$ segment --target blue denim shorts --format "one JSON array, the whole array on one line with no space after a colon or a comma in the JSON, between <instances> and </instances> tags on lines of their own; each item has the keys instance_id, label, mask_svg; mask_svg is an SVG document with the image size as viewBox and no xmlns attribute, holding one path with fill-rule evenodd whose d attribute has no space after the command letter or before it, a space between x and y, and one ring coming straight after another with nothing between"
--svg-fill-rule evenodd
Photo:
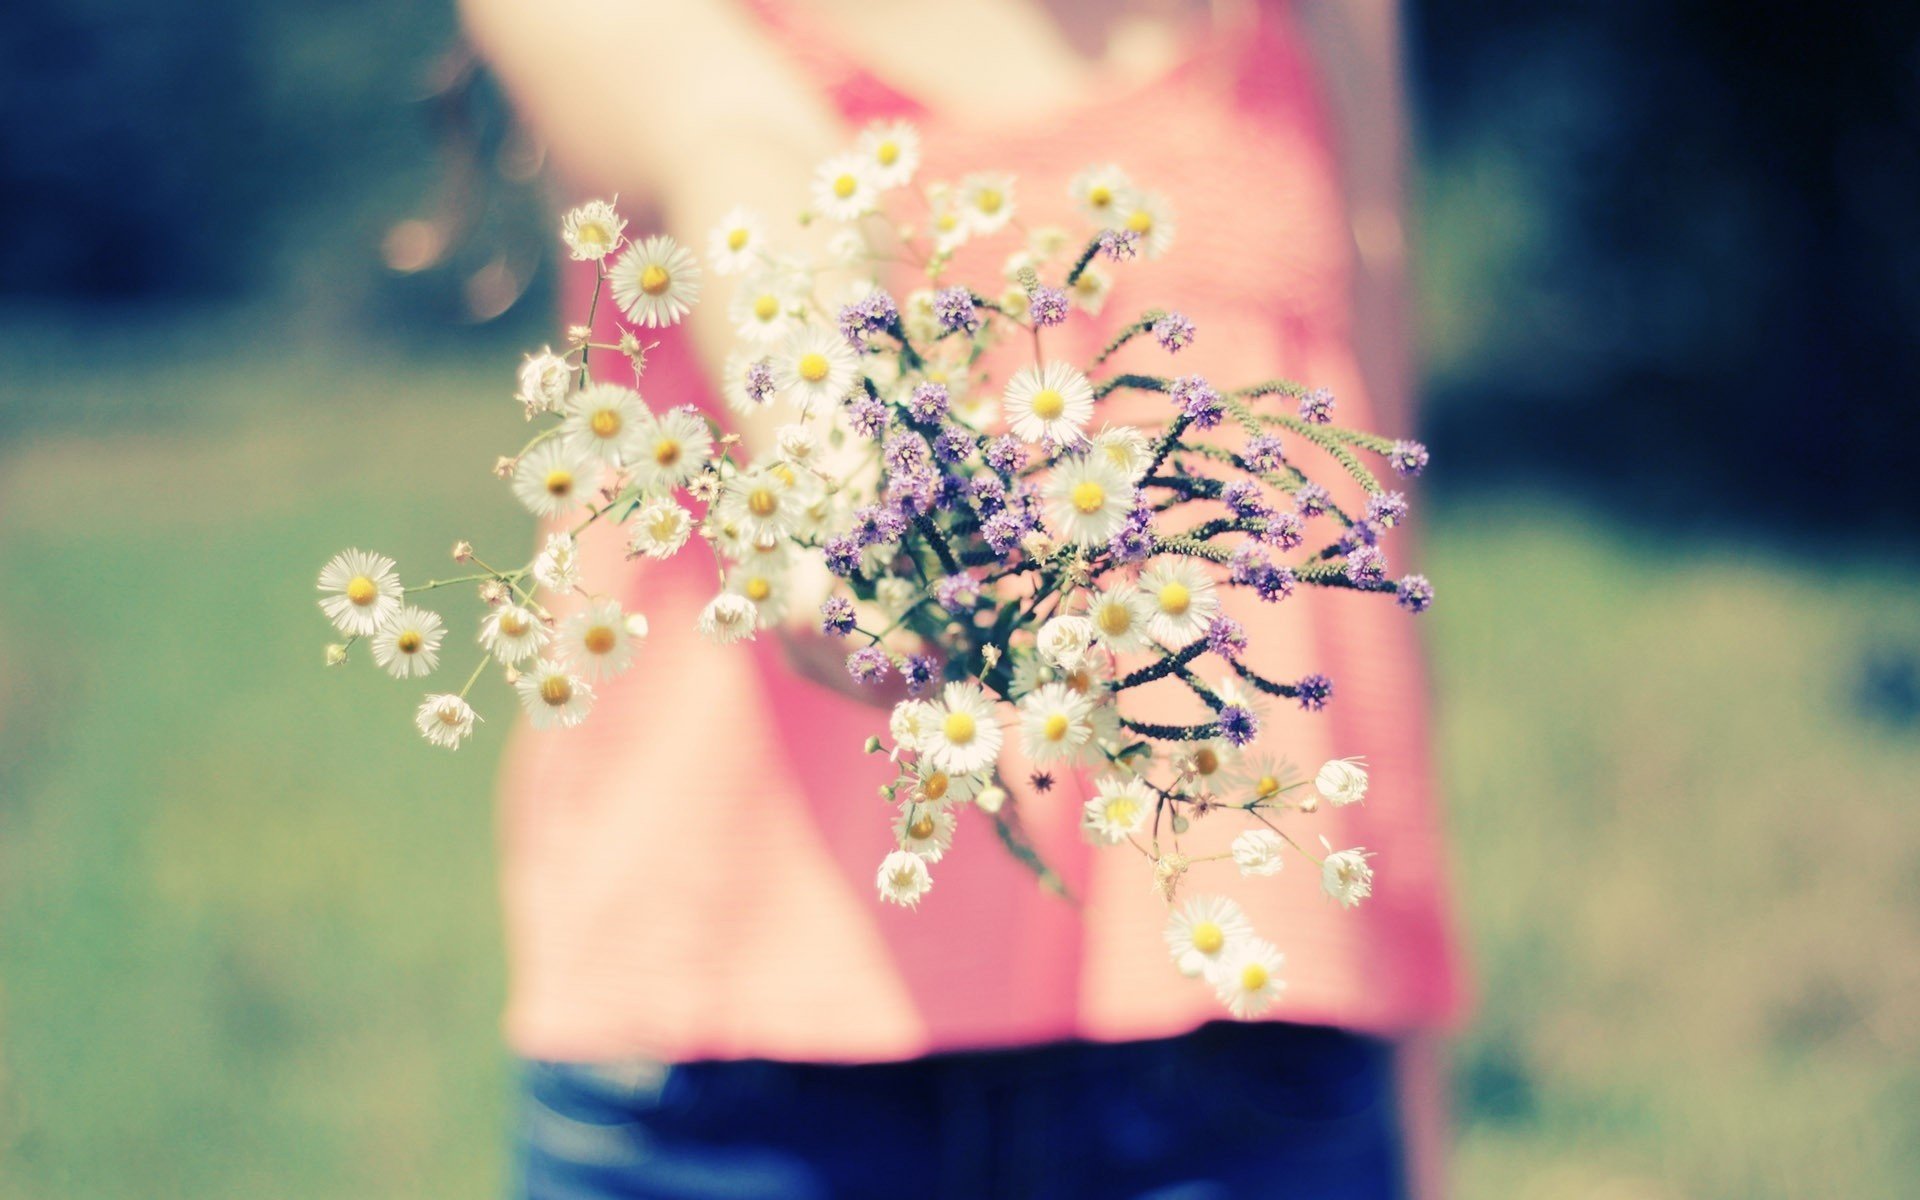
<instances>
[{"instance_id":1,"label":"blue denim shorts","mask_svg":"<svg viewBox=\"0 0 1920 1200\"><path fill-rule=\"evenodd\" d=\"M599 1064L525 1063L523 1069L514 1195L544 1200L884 1197L888 1200L991 1197L1205 1200L1232 1196L1396 1200L1405 1194L1389 1045L1332 1029L1276 1024L1220 1024L1172 1039L1114 1044L1067 1043L1004 1051L942 1055L897 1063L829 1065L763 1061Z\"/></svg>"}]
</instances>

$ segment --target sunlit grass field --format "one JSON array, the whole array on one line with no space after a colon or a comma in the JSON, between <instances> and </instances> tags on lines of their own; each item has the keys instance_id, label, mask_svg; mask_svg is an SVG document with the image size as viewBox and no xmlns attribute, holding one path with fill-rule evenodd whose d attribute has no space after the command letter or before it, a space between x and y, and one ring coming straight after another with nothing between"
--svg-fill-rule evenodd
<instances>
[{"instance_id":1,"label":"sunlit grass field","mask_svg":"<svg viewBox=\"0 0 1920 1200\"><path fill-rule=\"evenodd\" d=\"M316 566L346 543L376 546L412 563L442 562L454 531L492 546L523 544L527 530L485 468L521 430L495 350L464 366L236 349L219 338L199 350L126 355L83 369L34 368L0 382L0 565L0 1197L40 1200L135 1197L477 1197L498 1193L504 1168L510 1069L495 1036L502 981L492 877L491 769L506 729L496 720L457 756L426 747L407 725L417 690L320 666L326 630L311 602ZM1920 728L1900 705L1861 699L1869 666L1920 654L1920 570L1856 560L1813 560L1617 529L1540 497L1452 501L1430 514L1424 556L1443 600L1430 618L1457 866L1482 992L1477 1022L1457 1049L1460 1195L1471 1197L1861 1197L1905 1194L1920 1167Z\"/></svg>"}]
</instances>

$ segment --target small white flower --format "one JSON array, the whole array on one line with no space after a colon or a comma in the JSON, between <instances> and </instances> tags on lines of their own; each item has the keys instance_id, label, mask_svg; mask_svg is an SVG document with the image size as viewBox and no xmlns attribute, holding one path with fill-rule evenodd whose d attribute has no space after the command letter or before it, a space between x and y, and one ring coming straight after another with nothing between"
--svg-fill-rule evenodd
<instances>
[{"instance_id":1,"label":"small white flower","mask_svg":"<svg viewBox=\"0 0 1920 1200\"><path fill-rule=\"evenodd\" d=\"M1262 828L1249 830L1238 835L1231 844L1232 857L1243 876L1271 876L1279 873L1284 866L1284 840L1274 831Z\"/></svg>"},{"instance_id":2,"label":"small white flower","mask_svg":"<svg viewBox=\"0 0 1920 1200\"><path fill-rule=\"evenodd\" d=\"M562 436L576 453L587 454L615 467L623 466L643 447L649 411L637 392L618 385L597 382L572 394L564 403L565 417L561 426Z\"/></svg>"},{"instance_id":3,"label":"small white flower","mask_svg":"<svg viewBox=\"0 0 1920 1200\"><path fill-rule=\"evenodd\" d=\"M1068 671L1076 670L1085 659L1092 646L1095 635L1094 623L1087 617L1075 615L1064 615L1051 618L1041 628L1036 637L1036 651L1040 658L1049 665Z\"/></svg>"},{"instance_id":4,"label":"small white flower","mask_svg":"<svg viewBox=\"0 0 1920 1200\"><path fill-rule=\"evenodd\" d=\"M1221 957L1211 976L1217 996L1237 1018L1245 1019L1257 1016L1267 1010L1286 985L1279 975L1285 960L1273 945L1260 938L1248 936L1240 941Z\"/></svg>"},{"instance_id":5,"label":"small white flower","mask_svg":"<svg viewBox=\"0 0 1920 1200\"><path fill-rule=\"evenodd\" d=\"M889 722L889 731L897 753L916 750L923 734L938 719L933 705L923 700L909 699L898 703L891 712Z\"/></svg>"},{"instance_id":6,"label":"small white flower","mask_svg":"<svg viewBox=\"0 0 1920 1200\"><path fill-rule=\"evenodd\" d=\"M924 761L918 765L916 778L912 787L911 798L914 803L929 807L966 802L977 797L987 785L987 777L984 773L964 774L949 774Z\"/></svg>"},{"instance_id":7,"label":"small white flower","mask_svg":"<svg viewBox=\"0 0 1920 1200\"><path fill-rule=\"evenodd\" d=\"M718 521L732 527L738 539L749 544L759 544L791 536L799 521L807 498L805 492L796 486L799 477L789 468L777 465L773 467L754 467L734 475L726 481L715 508Z\"/></svg>"},{"instance_id":8,"label":"small white flower","mask_svg":"<svg viewBox=\"0 0 1920 1200\"><path fill-rule=\"evenodd\" d=\"M595 700L594 690L589 683L572 674L563 666L550 660L542 660L516 680L514 685L532 726L537 729L572 728L585 720Z\"/></svg>"},{"instance_id":9,"label":"small white flower","mask_svg":"<svg viewBox=\"0 0 1920 1200\"><path fill-rule=\"evenodd\" d=\"M979 173L962 178L959 185L957 203L963 218L977 235L989 235L1006 226L1015 214L1014 192L1015 178L1009 173Z\"/></svg>"},{"instance_id":10,"label":"small white flower","mask_svg":"<svg viewBox=\"0 0 1920 1200\"><path fill-rule=\"evenodd\" d=\"M1109 424L1093 437L1090 454L1103 455L1130 480L1136 482L1145 474L1152 458L1152 449L1145 433L1135 426L1117 426Z\"/></svg>"},{"instance_id":11,"label":"small white flower","mask_svg":"<svg viewBox=\"0 0 1920 1200\"><path fill-rule=\"evenodd\" d=\"M1244 758L1231 774L1237 802L1267 804L1279 800L1294 782L1295 769L1289 761L1267 752L1262 752Z\"/></svg>"},{"instance_id":12,"label":"small white flower","mask_svg":"<svg viewBox=\"0 0 1920 1200\"><path fill-rule=\"evenodd\" d=\"M1251 924L1237 904L1228 898L1217 896L1194 896L1172 914L1164 934L1170 953L1181 973L1191 977L1201 975L1221 960L1230 947L1253 934Z\"/></svg>"},{"instance_id":13,"label":"small white flower","mask_svg":"<svg viewBox=\"0 0 1920 1200\"><path fill-rule=\"evenodd\" d=\"M986 770L997 760L1002 743L1002 734L993 702L978 682L968 680L947 683L935 708L936 719L921 739L921 753L935 767L952 775L972 774Z\"/></svg>"},{"instance_id":14,"label":"small white flower","mask_svg":"<svg viewBox=\"0 0 1920 1200\"><path fill-rule=\"evenodd\" d=\"M1090 264L1082 269L1069 291L1070 298L1077 307L1091 315L1098 315L1103 309L1111 291L1111 282L1106 274L1098 268Z\"/></svg>"},{"instance_id":15,"label":"small white flower","mask_svg":"<svg viewBox=\"0 0 1920 1200\"><path fill-rule=\"evenodd\" d=\"M630 245L608 273L615 301L632 322L650 328L677 324L699 299L701 270L692 255L669 237L661 235Z\"/></svg>"},{"instance_id":16,"label":"small white flower","mask_svg":"<svg viewBox=\"0 0 1920 1200\"><path fill-rule=\"evenodd\" d=\"M937 863L950 847L957 824L957 819L953 811L946 807L926 807L910 804L898 816L894 823L894 833L901 848L924 859L929 863Z\"/></svg>"},{"instance_id":17,"label":"small white flower","mask_svg":"<svg viewBox=\"0 0 1920 1200\"><path fill-rule=\"evenodd\" d=\"M1315 779L1315 789L1335 808L1363 800L1368 789L1369 779L1362 758L1331 759L1322 766Z\"/></svg>"},{"instance_id":18,"label":"small white flower","mask_svg":"<svg viewBox=\"0 0 1920 1200\"><path fill-rule=\"evenodd\" d=\"M807 327L796 332L774 358L775 381L782 394L804 414L819 406L830 408L850 393L856 385L860 367L858 359L837 331L818 327Z\"/></svg>"},{"instance_id":19,"label":"small white flower","mask_svg":"<svg viewBox=\"0 0 1920 1200\"><path fill-rule=\"evenodd\" d=\"M335 556L323 567L318 580L319 590L330 593L318 602L325 615L341 633L356 636L369 636L400 610L404 593L392 559L379 554L352 549Z\"/></svg>"},{"instance_id":20,"label":"small white flower","mask_svg":"<svg viewBox=\"0 0 1920 1200\"><path fill-rule=\"evenodd\" d=\"M550 535L544 547L532 564L532 574L540 584L557 592L570 592L577 583L580 567L577 543L568 533L555 533Z\"/></svg>"},{"instance_id":21,"label":"small white flower","mask_svg":"<svg viewBox=\"0 0 1920 1200\"><path fill-rule=\"evenodd\" d=\"M1125 653L1143 648L1146 644L1145 637L1152 615L1151 601L1132 583L1117 581L1093 595L1089 605L1088 616L1096 639L1114 653Z\"/></svg>"},{"instance_id":22,"label":"small white flower","mask_svg":"<svg viewBox=\"0 0 1920 1200\"><path fill-rule=\"evenodd\" d=\"M515 398L523 404L528 417L557 410L566 396L572 375L572 368L566 359L552 353L549 347L544 347L539 353L526 355L518 371Z\"/></svg>"},{"instance_id":23,"label":"small white flower","mask_svg":"<svg viewBox=\"0 0 1920 1200\"><path fill-rule=\"evenodd\" d=\"M628 542L630 553L656 559L665 559L678 552L687 543L693 524L691 514L671 498L655 497L645 502L631 520Z\"/></svg>"},{"instance_id":24,"label":"small white flower","mask_svg":"<svg viewBox=\"0 0 1920 1200\"><path fill-rule=\"evenodd\" d=\"M1158 559L1142 573L1138 581L1142 591L1151 601L1154 610L1148 629L1155 638L1171 648L1181 647L1206 634L1208 627L1220 609L1213 579L1195 560L1173 557Z\"/></svg>"},{"instance_id":25,"label":"small white flower","mask_svg":"<svg viewBox=\"0 0 1920 1200\"><path fill-rule=\"evenodd\" d=\"M1141 253L1148 258L1155 258L1165 254L1170 246L1176 226L1172 210L1164 196L1150 192L1136 192L1129 195L1115 211L1110 222L1112 227L1140 234Z\"/></svg>"},{"instance_id":26,"label":"small white flower","mask_svg":"<svg viewBox=\"0 0 1920 1200\"><path fill-rule=\"evenodd\" d=\"M1134 486L1127 476L1102 457L1076 455L1065 458L1056 466L1048 485L1048 523L1063 541L1083 545L1102 545L1123 527L1134 502Z\"/></svg>"},{"instance_id":27,"label":"small white flower","mask_svg":"<svg viewBox=\"0 0 1920 1200\"><path fill-rule=\"evenodd\" d=\"M1231 773L1231 769L1238 760L1240 752L1225 740L1217 739L1189 743L1174 757L1174 767L1178 772L1198 782L1209 791L1216 791Z\"/></svg>"},{"instance_id":28,"label":"small white flower","mask_svg":"<svg viewBox=\"0 0 1920 1200\"><path fill-rule=\"evenodd\" d=\"M492 609L481 623L479 637L482 646L501 664L511 666L537 654L549 640L550 630L527 608L509 604Z\"/></svg>"},{"instance_id":29,"label":"small white flower","mask_svg":"<svg viewBox=\"0 0 1920 1200\"><path fill-rule=\"evenodd\" d=\"M878 201L878 191L865 158L857 153L846 153L829 159L816 170L812 185L813 207L826 216L837 221L852 221L875 209Z\"/></svg>"},{"instance_id":30,"label":"small white flower","mask_svg":"<svg viewBox=\"0 0 1920 1200\"><path fill-rule=\"evenodd\" d=\"M776 453L781 460L791 463L800 464L810 461L818 451L818 439L813 429L803 423L791 423L780 427L775 432Z\"/></svg>"},{"instance_id":31,"label":"small white flower","mask_svg":"<svg viewBox=\"0 0 1920 1200\"><path fill-rule=\"evenodd\" d=\"M890 618L901 616L920 596L920 587L910 580L894 575L886 575L875 581L875 601Z\"/></svg>"},{"instance_id":32,"label":"small white flower","mask_svg":"<svg viewBox=\"0 0 1920 1200\"><path fill-rule=\"evenodd\" d=\"M999 812L1008 798L1008 793L1002 788L996 785L983 788L975 798L976 805L980 810L989 814L994 814Z\"/></svg>"},{"instance_id":33,"label":"small white flower","mask_svg":"<svg viewBox=\"0 0 1920 1200\"><path fill-rule=\"evenodd\" d=\"M704 607L697 620L697 627L700 633L716 643L725 644L753 637L758 624L758 609L754 602L742 595L723 591Z\"/></svg>"},{"instance_id":34,"label":"small white flower","mask_svg":"<svg viewBox=\"0 0 1920 1200\"><path fill-rule=\"evenodd\" d=\"M1094 404L1093 388L1084 375L1068 364L1057 361L1023 368L1009 380L1003 396L1009 430L1017 437L1032 444L1047 439L1065 447L1083 441L1082 431L1092 415Z\"/></svg>"},{"instance_id":35,"label":"small white flower","mask_svg":"<svg viewBox=\"0 0 1920 1200\"><path fill-rule=\"evenodd\" d=\"M1135 190L1131 181L1121 169L1110 164L1087 167L1074 178L1069 189L1072 198L1088 217L1104 226L1113 223L1115 212L1123 212Z\"/></svg>"},{"instance_id":36,"label":"small white flower","mask_svg":"<svg viewBox=\"0 0 1920 1200\"><path fill-rule=\"evenodd\" d=\"M544 517L559 516L589 502L601 474L599 464L568 440L554 439L542 443L520 457L514 468L512 487L517 498L534 515Z\"/></svg>"},{"instance_id":37,"label":"small white flower","mask_svg":"<svg viewBox=\"0 0 1920 1200\"><path fill-rule=\"evenodd\" d=\"M1366 860L1372 856L1361 847L1331 853L1324 859L1322 867L1322 885L1327 895L1340 902L1343 908L1351 908L1370 896L1372 891L1373 871Z\"/></svg>"},{"instance_id":38,"label":"small white flower","mask_svg":"<svg viewBox=\"0 0 1920 1200\"><path fill-rule=\"evenodd\" d=\"M741 284L730 303L728 313L740 337L763 346L775 346L786 340L801 323L794 313L802 297L777 273L760 273L750 277Z\"/></svg>"},{"instance_id":39,"label":"small white flower","mask_svg":"<svg viewBox=\"0 0 1920 1200\"><path fill-rule=\"evenodd\" d=\"M782 568L784 564L776 555L755 555L756 561L744 562L734 567L727 577L727 590L752 602L756 608L758 625L764 629L778 624L785 617L788 595Z\"/></svg>"},{"instance_id":40,"label":"small white flower","mask_svg":"<svg viewBox=\"0 0 1920 1200\"><path fill-rule=\"evenodd\" d=\"M636 481L646 493L659 494L684 486L707 467L712 454L712 437L709 425L696 411L683 407L677 407L658 414L644 424L640 446L631 463Z\"/></svg>"},{"instance_id":41,"label":"small white flower","mask_svg":"<svg viewBox=\"0 0 1920 1200\"><path fill-rule=\"evenodd\" d=\"M976 229L960 206L959 197L950 187L940 185L927 188L927 200L930 211L929 222L937 254L949 254L967 242Z\"/></svg>"},{"instance_id":42,"label":"small white flower","mask_svg":"<svg viewBox=\"0 0 1920 1200\"><path fill-rule=\"evenodd\" d=\"M432 744L456 750L464 739L471 734L477 715L464 699L454 693L428 695L416 713L415 723L421 734Z\"/></svg>"},{"instance_id":43,"label":"small white flower","mask_svg":"<svg viewBox=\"0 0 1920 1200\"><path fill-rule=\"evenodd\" d=\"M561 657L583 677L591 681L603 680L622 673L631 666L635 648L619 603L611 598L601 598L594 601L568 618L561 626L557 647Z\"/></svg>"},{"instance_id":44,"label":"small white flower","mask_svg":"<svg viewBox=\"0 0 1920 1200\"><path fill-rule=\"evenodd\" d=\"M1135 775L1110 775L1102 778L1095 784L1095 794L1083 806L1082 827L1087 839L1097 844L1118 844L1142 829L1155 808L1155 798L1144 782Z\"/></svg>"},{"instance_id":45,"label":"small white flower","mask_svg":"<svg viewBox=\"0 0 1920 1200\"><path fill-rule=\"evenodd\" d=\"M765 236L763 220L751 210L743 207L736 207L724 216L710 233L708 257L716 274L729 275L748 271L759 261Z\"/></svg>"},{"instance_id":46,"label":"small white flower","mask_svg":"<svg viewBox=\"0 0 1920 1200\"><path fill-rule=\"evenodd\" d=\"M1022 698L1019 705L1023 749L1034 764L1079 760L1095 733L1091 721L1093 702L1083 694L1075 692L1062 683L1049 683Z\"/></svg>"},{"instance_id":47,"label":"small white flower","mask_svg":"<svg viewBox=\"0 0 1920 1200\"><path fill-rule=\"evenodd\" d=\"M562 237L575 261L600 261L619 246L626 223L609 201L595 199L568 212L562 220Z\"/></svg>"},{"instance_id":48,"label":"small white flower","mask_svg":"<svg viewBox=\"0 0 1920 1200\"><path fill-rule=\"evenodd\" d=\"M871 124L862 131L856 143L856 151L863 159L876 186L885 189L903 186L910 182L920 162L920 140L916 129L904 121L890 121Z\"/></svg>"},{"instance_id":49,"label":"small white flower","mask_svg":"<svg viewBox=\"0 0 1920 1200\"><path fill-rule=\"evenodd\" d=\"M905 850L895 850L883 859L876 876L876 884L882 900L913 908L932 886L932 879L925 860L919 855Z\"/></svg>"},{"instance_id":50,"label":"small white flower","mask_svg":"<svg viewBox=\"0 0 1920 1200\"><path fill-rule=\"evenodd\" d=\"M420 677L431 673L437 665L437 652L444 635L443 622L437 613L412 605L406 605L388 619L374 636L370 645L375 663L396 678Z\"/></svg>"}]
</instances>

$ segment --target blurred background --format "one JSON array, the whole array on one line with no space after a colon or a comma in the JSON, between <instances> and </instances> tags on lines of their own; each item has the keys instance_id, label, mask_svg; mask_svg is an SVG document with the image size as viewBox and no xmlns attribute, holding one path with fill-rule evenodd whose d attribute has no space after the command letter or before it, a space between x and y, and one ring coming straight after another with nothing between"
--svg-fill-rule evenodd
<instances>
[{"instance_id":1,"label":"blurred background","mask_svg":"<svg viewBox=\"0 0 1920 1200\"><path fill-rule=\"evenodd\" d=\"M1897 1196L1920 1174L1920 337L1920 7L1880 0L1831 7L1672 0L1414 0L1408 19L1421 152L1417 211L1429 471L1425 532L1446 792L1482 1003L1454 1055L1459 1195L1600 1198ZM447 2L15 0L0 27L0 866L0 1197L473 1196L498 1192L508 1117L489 783L504 728L451 759L404 732L413 693L323 672L310 578L339 546L370 543L415 563L445 554L442 532L515 545L530 531L484 468L521 426L509 375L521 349L551 339L554 272L537 149L514 136L495 86L461 53Z\"/></svg>"}]
</instances>

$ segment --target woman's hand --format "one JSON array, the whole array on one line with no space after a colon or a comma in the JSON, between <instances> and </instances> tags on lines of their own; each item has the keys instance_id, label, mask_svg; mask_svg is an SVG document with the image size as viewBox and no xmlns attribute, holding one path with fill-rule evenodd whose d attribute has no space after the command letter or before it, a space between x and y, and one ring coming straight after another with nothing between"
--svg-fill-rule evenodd
<instances>
[{"instance_id":1,"label":"woman's hand","mask_svg":"<svg viewBox=\"0 0 1920 1200\"><path fill-rule=\"evenodd\" d=\"M907 697L906 687L897 672L890 671L885 680L872 684L863 684L853 680L846 667L846 659L855 646L847 640L828 636L809 626L790 623L778 626L776 633L789 664L795 672L815 683L870 706L888 710Z\"/></svg>"}]
</instances>

